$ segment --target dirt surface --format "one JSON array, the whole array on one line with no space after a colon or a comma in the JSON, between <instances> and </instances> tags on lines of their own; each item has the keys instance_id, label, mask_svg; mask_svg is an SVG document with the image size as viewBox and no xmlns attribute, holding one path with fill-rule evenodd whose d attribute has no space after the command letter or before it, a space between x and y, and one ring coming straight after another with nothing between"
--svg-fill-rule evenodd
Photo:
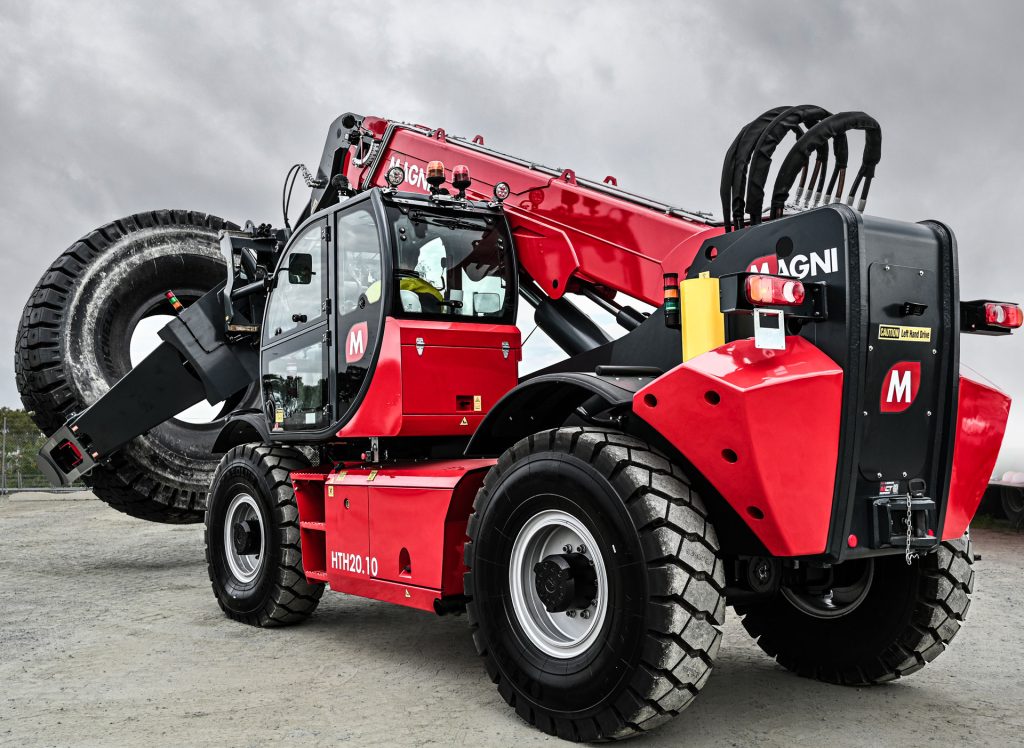
<instances>
[{"instance_id":1,"label":"dirt surface","mask_svg":"<svg viewBox=\"0 0 1024 748\"><path fill-rule=\"evenodd\" d=\"M310 622L286 630L258 630L231 622L221 614L211 592L204 563L201 526L161 526L127 518L85 494L63 497L23 494L0 502L0 745L277 745L529 745L559 742L522 723L490 684L474 651L464 618L445 618L328 592ZM979 581L967 624L947 652L923 671L891 685L866 689L830 686L801 679L776 666L752 644L731 612L715 674L692 708L658 731L629 744L638 746L861 745L1020 745L1024 731L1024 589L1024 536L995 528L975 531Z\"/></svg>"}]
</instances>

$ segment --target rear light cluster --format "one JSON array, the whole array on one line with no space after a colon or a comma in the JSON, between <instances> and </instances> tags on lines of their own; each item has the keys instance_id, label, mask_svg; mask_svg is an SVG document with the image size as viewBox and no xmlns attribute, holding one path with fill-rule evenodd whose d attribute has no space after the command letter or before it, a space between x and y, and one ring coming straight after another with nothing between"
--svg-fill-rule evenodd
<instances>
[{"instance_id":1,"label":"rear light cluster","mask_svg":"<svg viewBox=\"0 0 1024 748\"><path fill-rule=\"evenodd\" d=\"M976 300L972 301L960 301L960 323L961 331L977 334L994 335L1006 335L1019 328L1024 324L1024 313L1017 303L985 300Z\"/></svg>"},{"instance_id":2,"label":"rear light cluster","mask_svg":"<svg viewBox=\"0 0 1024 748\"><path fill-rule=\"evenodd\" d=\"M747 300L754 306L798 306L804 303L806 293L803 283L799 281L770 275L751 275L746 278L745 285L745 292Z\"/></svg>"},{"instance_id":3,"label":"rear light cluster","mask_svg":"<svg viewBox=\"0 0 1024 748\"><path fill-rule=\"evenodd\" d=\"M989 302L984 305L986 324L1009 329L1016 329L1021 327L1024 320L1024 314L1020 306L1013 304Z\"/></svg>"}]
</instances>

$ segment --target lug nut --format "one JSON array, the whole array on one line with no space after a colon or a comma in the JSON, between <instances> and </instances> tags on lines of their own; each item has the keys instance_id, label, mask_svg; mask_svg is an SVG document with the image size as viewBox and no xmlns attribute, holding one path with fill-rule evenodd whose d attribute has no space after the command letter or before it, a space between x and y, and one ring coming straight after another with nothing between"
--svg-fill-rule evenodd
<instances>
[{"instance_id":1,"label":"lug nut","mask_svg":"<svg viewBox=\"0 0 1024 748\"><path fill-rule=\"evenodd\" d=\"M590 616L590 611L586 609L583 609L580 614L582 619L588 619Z\"/></svg>"},{"instance_id":2,"label":"lug nut","mask_svg":"<svg viewBox=\"0 0 1024 748\"><path fill-rule=\"evenodd\" d=\"M566 615L571 618L575 617L576 615L576 611L574 610L566 610Z\"/></svg>"},{"instance_id":3,"label":"lug nut","mask_svg":"<svg viewBox=\"0 0 1024 748\"><path fill-rule=\"evenodd\" d=\"M572 546L569 544L565 544L563 547L563 552L568 553L572 551Z\"/></svg>"},{"instance_id":4,"label":"lug nut","mask_svg":"<svg viewBox=\"0 0 1024 748\"><path fill-rule=\"evenodd\" d=\"M585 545L581 544L577 547L577 552L581 554L585 554L587 553L587 549Z\"/></svg>"}]
</instances>

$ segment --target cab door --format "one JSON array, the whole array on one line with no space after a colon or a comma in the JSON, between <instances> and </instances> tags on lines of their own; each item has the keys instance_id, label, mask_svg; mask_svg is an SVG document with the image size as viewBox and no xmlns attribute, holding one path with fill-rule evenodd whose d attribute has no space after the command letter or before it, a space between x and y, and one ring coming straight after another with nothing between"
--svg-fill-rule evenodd
<instances>
[{"instance_id":1,"label":"cab door","mask_svg":"<svg viewBox=\"0 0 1024 748\"><path fill-rule=\"evenodd\" d=\"M388 291L383 282L385 268L379 207L372 199L366 199L340 209L335 215L335 255L338 265L338 285L336 310L337 348L337 415L340 422L348 419L357 409L375 362L383 325L384 309Z\"/></svg>"},{"instance_id":2,"label":"cab door","mask_svg":"<svg viewBox=\"0 0 1024 748\"><path fill-rule=\"evenodd\" d=\"M264 324L261 357L261 379L264 409L271 432L277 435L322 430L334 421L333 395L330 374L330 344L329 295L331 284L330 233L326 219L309 224L293 240L277 271L275 285L269 297Z\"/></svg>"}]
</instances>

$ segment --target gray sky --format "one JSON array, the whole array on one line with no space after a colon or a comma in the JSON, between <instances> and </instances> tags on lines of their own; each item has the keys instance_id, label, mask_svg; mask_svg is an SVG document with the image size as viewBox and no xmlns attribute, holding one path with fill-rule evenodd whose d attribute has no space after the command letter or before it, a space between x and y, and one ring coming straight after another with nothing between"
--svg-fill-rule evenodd
<instances>
[{"instance_id":1,"label":"gray sky","mask_svg":"<svg viewBox=\"0 0 1024 748\"><path fill-rule=\"evenodd\" d=\"M202 210L240 222L247 218L278 223L281 180L292 162L317 163L329 122L347 110L436 125L458 135L484 134L489 145L594 178L615 173L621 186L686 207L716 210L721 159L736 130L763 110L779 104L816 103L834 111L861 108L876 117L884 128L883 157L872 190L869 212L907 220L935 218L950 224L959 237L962 296L1024 300L1024 248L1015 218L1024 207L1021 72L1024 68L1024 5L1017 3L738 3L552 2L443 3L23 2L0 0L0 220L5 237L0 255L0 350L12 351L16 325L27 295L47 265L80 235L114 218L157 207ZM1024 334L1006 340L964 335L963 360L1023 401ZM0 358L0 404L18 405L10 353ZM1014 413L1012 440L1024 445L1024 403ZM544 340L536 339L527 354L544 356Z\"/></svg>"}]
</instances>

